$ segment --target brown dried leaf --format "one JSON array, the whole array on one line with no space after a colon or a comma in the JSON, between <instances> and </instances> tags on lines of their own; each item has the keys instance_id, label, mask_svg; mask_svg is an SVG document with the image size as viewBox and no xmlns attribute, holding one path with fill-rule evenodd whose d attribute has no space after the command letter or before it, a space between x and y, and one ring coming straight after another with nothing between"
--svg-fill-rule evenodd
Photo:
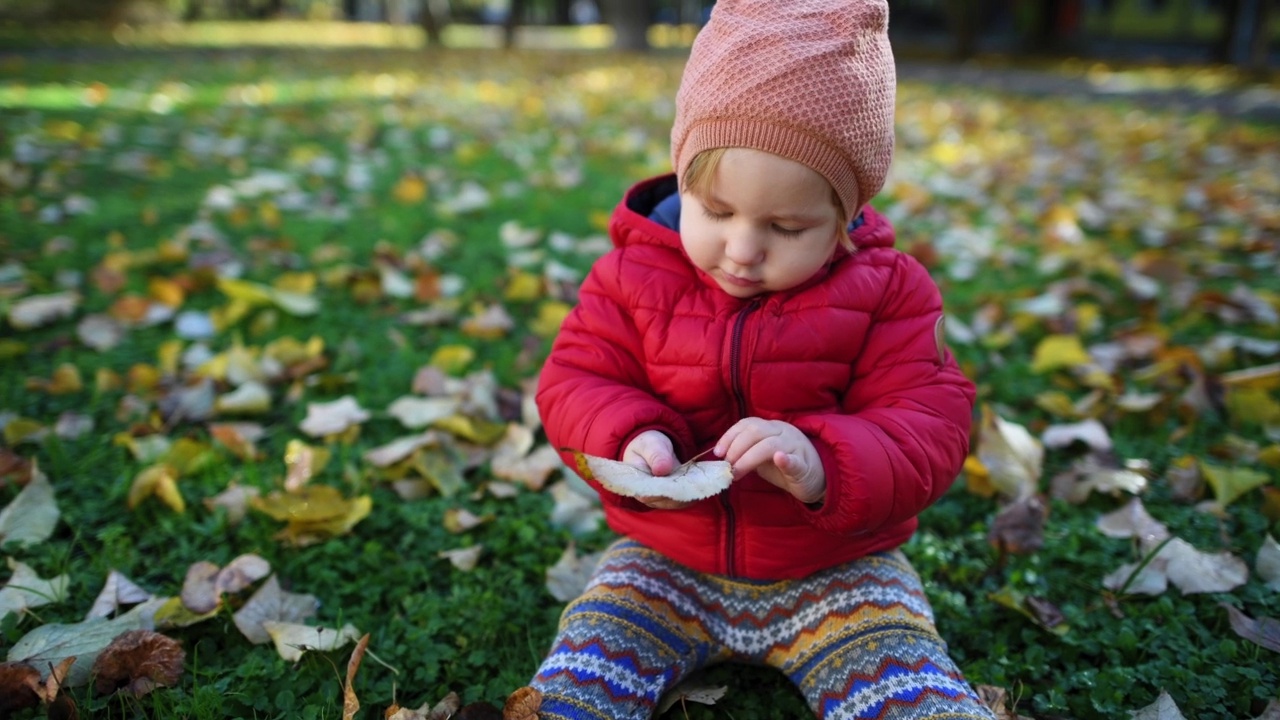
<instances>
[{"instance_id":1,"label":"brown dried leaf","mask_svg":"<svg viewBox=\"0 0 1280 720\"><path fill-rule=\"evenodd\" d=\"M37 707L41 699L39 694L41 675L39 671L27 664L19 662L0 662L0 717L7 717L12 713L20 710Z\"/></svg>"},{"instance_id":2,"label":"brown dried leaf","mask_svg":"<svg viewBox=\"0 0 1280 720\"><path fill-rule=\"evenodd\" d=\"M1039 495L1032 495L1011 503L1002 508L994 520L988 534L988 542L996 547L1015 554L1029 554L1043 547L1044 541L1044 530L1049 508L1043 497Z\"/></svg>"},{"instance_id":3,"label":"brown dried leaf","mask_svg":"<svg viewBox=\"0 0 1280 720\"><path fill-rule=\"evenodd\" d=\"M216 582L216 590L220 593L234 593L239 592L258 580L270 574L271 570L270 563L258 555L249 553L238 556L219 572Z\"/></svg>"},{"instance_id":4,"label":"brown dried leaf","mask_svg":"<svg viewBox=\"0 0 1280 720\"><path fill-rule=\"evenodd\" d=\"M502 720L538 720L538 712L543 698L541 693L534 688L526 686L518 689L508 697L503 707Z\"/></svg>"},{"instance_id":5,"label":"brown dried leaf","mask_svg":"<svg viewBox=\"0 0 1280 720\"><path fill-rule=\"evenodd\" d=\"M353 682L366 650L370 639L370 633L365 633L359 640L348 661L343 696L343 720L353 720L360 708L360 704L353 687Z\"/></svg>"},{"instance_id":6,"label":"brown dried leaf","mask_svg":"<svg viewBox=\"0 0 1280 720\"><path fill-rule=\"evenodd\" d=\"M199 614L207 613L217 608L220 602L220 594L217 589L217 581L220 568L214 563L207 561L199 561L190 565L185 577L181 593L181 599L184 606L193 612Z\"/></svg>"},{"instance_id":7,"label":"brown dried leaf","mask_svg":"<svg viewBox=\"0 0 1280 720\"><path fill-rule=\"evenodd\" d=\"M136 697L144 696L157 687L170 687L176 685L181 676L185 654L179 643L171 638L149 630L133 630L124 633L114 639L98 657L93 666L93 673L96 677L95 690L100 696L115 692Z\"/></svg>"}]
</instances>

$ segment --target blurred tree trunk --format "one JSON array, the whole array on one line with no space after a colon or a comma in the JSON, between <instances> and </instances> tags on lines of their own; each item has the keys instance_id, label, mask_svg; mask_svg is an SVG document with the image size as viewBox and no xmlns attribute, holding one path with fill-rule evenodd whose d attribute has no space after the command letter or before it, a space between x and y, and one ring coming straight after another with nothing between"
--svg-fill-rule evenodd
<instances>
[{"instance_id":1,"label":"blurred tree trunk","mask_svg":"<svg viewBox=\"0 0 1280 720\"><path fill-rule=\"evenodd\" d=\"M981 10L981 0L947 0L946 6L947 20L953 42L952 53L955 60L966 60L971 58L976 54L978 41L979 14Z\"/></svg>"},{"instance_id":2,"label":"blurred tree trunk","mask_svg":"<svg viewBox=\"0 0 1280 720\"><path fill-rule=\"evenodd\" d=\"M201 20L204 15L205 5L203 0L188 0L188 1L181 19L185 22L193 22Z\"/></svg>"},{"instance_id":3,"label":"blurred tree trunk","mask_svg":"<svg viewBox=\"0 0 1280 720\"><path fill-rule=\"evenodd\" d=\"M601 8L605 15L604 19L611 24L615 32L614 49L626 51L646 51L650 49L647 33L652 12L652 0L602 0Z\"/></svg>"},{"instance_id":4,"label":"blurred tree trunk","mask_svg":"<svg viewBox=\"0 0 1280 720\"><path fill-rule=\"evenodd\" d=\"M426 37L426 43L428 47L436 46L443 47L442 31L444 23L442 18L437 16L431 0L422 0L419 20ZM446 2L443 8L447 11L448 7Z\"/></svg>"},{"instance_id":5,"label":"blurred tree trunk","mask_svg":"<svg viewBox=\"0 0 1280 720\"><path fill-rule=\"evenodd\" d=\"M1271 12L1272 0L1221 0L1221 10L1223 14L1223 24L1217 40L1211 48L1211 56L1214 61L1232 64L1251 72L1264 72L1269 64L1268 28Z\"/></svg>"},{"instance_id":6,"label":"blurred tree trunk","mask_svg":"<svg viewBox=\"0 0 1280 720\"><path fill-rule=\"evenodd\" d=\"M523 20L527 4L525 0L510 0L509 11L503 25L503 46L506 50L514 48L515 44L517 29L519 25Z\"/></svg>"}]
</instances>

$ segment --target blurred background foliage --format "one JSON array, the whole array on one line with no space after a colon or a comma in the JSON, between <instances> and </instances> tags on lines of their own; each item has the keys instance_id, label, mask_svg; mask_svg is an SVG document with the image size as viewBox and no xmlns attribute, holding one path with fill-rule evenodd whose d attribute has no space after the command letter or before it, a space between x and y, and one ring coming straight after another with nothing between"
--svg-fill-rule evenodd
<instances>
[{"instance_id":1,"label":"blurred background foliage","mask_svg":"<svg viewBox=\"0 0 1280 720\"><path fill-rule=\"evenodd\" d=\"M715 0L0 0L0 25L9 44L50 37L49 28L77 28L76 43L91 38L95 31L116 42L137 39L139 30L165 28L169 41L182 42L183 28L202 23L274 21L282 31L301 23L366 25L356 38L390 37L399 45L501 44L510 48L553 28L570 29L555 36L563 46L610 46L631 51L689 44ZM907 53L926 53L960 60L991 53L1017 56L1066 54L1229 64L1260 74L1275 66L1276 37L1280 34L1280 0L890 0L895 45ZM383 26L380 35L366 26Z\"/></svg>"}]
</instances>

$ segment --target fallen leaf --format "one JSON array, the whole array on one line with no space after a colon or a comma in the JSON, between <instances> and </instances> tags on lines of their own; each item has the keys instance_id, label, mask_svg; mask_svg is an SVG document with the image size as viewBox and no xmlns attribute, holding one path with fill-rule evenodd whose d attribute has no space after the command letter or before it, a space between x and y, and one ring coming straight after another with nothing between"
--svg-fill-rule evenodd
<instances>
[{"instance_id":1,"label":"fallen leaf","mask_svg":"<svg viewBox=\"0 0 1280 720\"><path fill-rule=\"evenodd\" d=\"M185 512L186 504L177 486L178 474L175 469L164 462L143 469L134 479L127 496L127 504L130 509L135 509L143 500L154 495L178 514Z\"/></svg>"},{"instance_id":2,"label":"fallen leaf","mask_svg":"<svg viewBox=\"0 0 1280 720\"><path fill-rule=\"evenodd\" d=\"M1198 464L1204 478L1213 489L1216 502L1220 507L1225 507L1247 492L1270 482L1270 476L1266 473L1239 467L1227 468L1202 461Z\"/></svg>"},{"instance_id":3,"label":"fallen leaf","mask_svg":"<svg viewBox=\"0 0 1280 720\"><path fill-rule=\"evenodd\" d=\"M80 687L90 680L92 667L98 655L116 637L129 630L139 629L144 619L143 614L132 611L113 620L93 619L73 624L50 623L37 627L18 640L8 651L8 661L23 662L42 671L42 676L51 668L56 667L69 657L74 657L75 661L63 682L63 687Z\"/></svg>"},{"instance_id":4,"label":"fallen leaf","mask_svg":"<svg viewBox=\"0 0 1280 720\"><path fill-rule=\"evenodd\" d=\"M211 562L201 561L194 563L189 567L182 588L181 599L184 606L194 613L201 615L215 611L221 603L221 596L225 593L236 593L270 573L270 563L256 554L242 554L222 568Z\"/></svg>"},{"instance_id":5,"label":"fallen leaf","mask_svg":"<svg viewBox=\"0 0 1280 720\"><path fill-rule=\"evenodd\" d=\"M457 413L460 404L458 400L453 398L426 398L410 396L404 396L394 401L387 409L388 414L395 418L408 429L420 429L451 416Z\"/></svg>"},{"instance_id":6,"label":"fallen leaf","mask_svg":"<svg viewBox=\"0 0 1280 720\"><path fill-rule=\"evenodd\" d=\"M1065 448L1076 442L1082 442L1095 451L1109 451L1112 447L1111 437L1105 427L1098 420L1088 419L1076 423L1052 425L1045 429L1041 436L1041 441L1046 448Z\"/></svg>"},{"instance_id":7,"label":"fallen leaf","mask_svg":"<svg viewBox=\"0 0 1280 720\"><path fill-rule=\"evenodd\" d=\"M680 465L668 476L656 476L627 464L571 450L579 471L584 477L598 482L607 490L616 494L631 497L664 497L679 501L696 501L713 496L728 488L733 480L732 466L726 461L704 461Z\"/></svg>"},{"instance_id":8,"label":"fallen leaf","mask_svg":"<svg viewBox=\"0 0 1280 720\"><path fill-rule=\"evenodd\" d=\"M1008 504L1001 509L994 520L988 533L988 542L996 547L1015 554L1029 554L1042 548L1044 543L1044 530L1049 508L1044 498L1038 495L1032 495Z\"/></svg>"},{"instance_id":9,"label":"fallen leaf","mask_svg":"<svg viewBox=\"0 0 1280 720\"><path fill-rule=\"evenodd\" d=\"M114 692L131 697L142 697L158 687L171 687L177 684L182 674L185 653L177 641L153 631L140 629L125 632L114 639L98 656L92 665L92 672L95 677L95 690L98 695L105 695Z\"/></svg>"},{"instance_id":10,"label":"fallen leaf","mask_svg":"<svg viewBox=\"0 0 1280 720\"><path fill-rule=\"evenodd\" d=\"M228 522L232 526L238 525L246 515L249 504L255 498L259 497L261 492L258 488L249 486L241 486L233 481L224 491L216 495L205 499L203 504L211 511L220 507L226 509Z\"/></svg>"},{"instance_id":11,"label":"fallen leaf","mask_svg":"<svg viewBox=\"0 0 1280 720\"><path fill-rule=\"evenodd\" d=\"M975 454L987 471L991 483L1001 495L1011 500L1017 500L1034 494L1037 490L1044 459L1044 447L1022 426L1005 420L985 404L982 410L982 424Z\"/></svg>"},{"instance_id":12,"label":"fallen leaf","mask_svg":"<svg viewBox=\"0 0 1280 720\"><path fill-rule=\"evenodd\" d=\"M1260 579L1266 582L1268 588L1280 593L1280 546L1272 535L1268 534L1265 538L1257 554L1255 561L1255 569Z\"/></svg>"},{"instance_id":13,"label":"fallen leaf","mask_svg":"<svg viewBox=\"0 0 1280 720\"><path fill-rule=\"evenodd\" d=\"M1130 711L1131 720L1186 720L1169 694L1162 690L1155 702L1136 711Z\"/></svg>"},{"instance_id":14,"label":"fallen leaf","mask_svg":"<svg viewBox=\"0 0 1280 720\"><path fill-rule=\"evenodd\" d=\"M494 520L494 515L477 516L464 508L448 508L445 513L443 523L446 530L452 534L459 534L475 528L482 524Z\"/></svg>"},{"instance_id":15,"label":"fallen leaf","mask_svg":"<svg viewBox=\"0 0 1280 720\"><path fill-rule=\"evenodd\" d=\"M420 434L398 438L386 444L365 452L363 458L368 462L376 467L385 468L400 462L408 458L419 449L426 446L438 444L440 440L440 435L432 431L427 431Z\"/></svg>"},{"instance_id":16,"label":"fallen leaf","mask_svg":"<svg viewBox=\"0 0 1280 720\"><path fill-rule=\"evenodd\" d=\"M341 433L353 426L368 420L371 414L361 407L354 397L348 395L331 402L323 403L308 403L306 416L300 425L300 430L313 437L321 437Z\"/></svg>"},{"instance_id":17,"label":"fallen leaf","mask_svg":"<svg viewBox=\"0 0 1280 720\"><path fill-rule=\"evenodd\" d=\"M242 634L253 644L264 644L271 641L271 637L264 627L266 621L295 624L312 617L317 613L320 603L314 595L290 593L282 589L275 575L272 575L233 616L234 622Z\"/></svg>"},{"instance_id":18,"label":"fallen leaf","mask_svg":"<svg viewBox=\"0 0 1280 720\"><path fill-rule=\"evenodd\" d=\"M208 428L213 439L225 447L234 455L243 461L257 461L260 457L260 453L254 444L265 435L265 430L260 424L239 422L237 423L211 423Z\"/></svg>"},{"instance_id":19,"label":"fallen leaf","mask_svg":"<svg viewBox=\"0 0 1280 720\"><path fill-rule=\"evenodd\" d=\"M1153 518L1147 511L1140 499L1135 497L1119 509L1101 516L1096 523L1096 527L1106 536L1116 538L1124 538L1131 537L1138 538L1144 547L1153 547L1170 536L1166 526Z\"/></svg>"},{"instance_id":20,"label":"fallen leaf","mask_svg":"<svg viewBox=\"0 0 1280 720\"><path fill-rule=\"evenodd\" d=\"M122 324L109 315L99 313L86 316L77 324L76 333L78 339L84 344L94 350L101 352L109 351L119 345L124 338L126 330Z\"/></svg>"},{"instance_id":21,"label":"fallen leaf","mask_svg":"<svg viewBox=\"0 0 1280 720\"><path fill-rule=\"evenodd\" d=\"M73 314L79 306L80 298L78 293L71 291L31 296L19 300L8 307L8 319L13 328L19 330L27 330L49 324Z\"/></svg>"},{"instance_id":22,"label":"fallen leaf","mask_svg":"<svg viewBox=\"0 0 1280 720\"><path fill-rule=\"evenodd\" d=\"M540 691L534 688L526 686L518 689L509 696L505 702L502 712L502 720L538 720L539 716L538 712L541 706L543 697Z\"/></svg>"},{"instance_id":23,"label":"fallen leaf","mask_svg":"<svg viewBox=\"0 0 1280 720\"><path fill-rule=\"evenodd\" d=\"M727 691L727 686L706 686L687 680L678 685L663 696L659 703L655 714L662 714L678 703L682 705L687 702L693 702L706 705L715 705L718 700L722 698Z\"/></svg>"},{"instance_id":24,"label":"fallen leaf","mask_svg":"<svg viewBox=\"0 0 1280 720\"><path fill-rule=\"evenodd\" d=\"M1035 373L1044 373L1059 369L1075 367L1089 364L1093 361L1081 342L1080 338L1074 335L1050 335L1040 341L1034 351L1030 370Z\"/></svg>"},{"instance_id":25,"label":"fallen leaf","mask_svg":"<svg viewBox=\"0 0 1280 720\"><path fill-rule=\"evenodd\" d=\"M348 661L345 680L343 688L343 720L354 720L356 714L361 707L353 686L355 677L368 645L370 638L370 634L366 633L359 640Z\"/></svg>"},{"instance_id":26,"label":"fallen leaf","mask_svg":"<svg viewBox=\"0 0 1280 720\"><path fill-rule=\"evenodd\" d=\"M347 624L337 630L316 626L307 626L293 623L270 621L266 621L261 624L275 644L278 654L286 661L297 662L306 651L329 652L359 638L361 634L353 625Z\"/></svg>"},{"instance_id":27,"label":"fallen leaf","mask_svg":"<svg viewBox=\"0 0 1280 720\"><path fill-rule=\"evenodd\" d=\"M106 618L113 614L123 605L140 603L153 598L152 594L137 585L125 576L115 570L110 570L103 587L86 615L86 619L97 618Z\"/></svg>"},{"instance_id":28,"label":"fallen leaf","mask_svg":"<svg viewBox=\"0 0 1280 720\"><path fill-rule=\"evenodd\" d=\"M1252 618L1233 606L1225 602L1219 604L1227 610L1232 629L1239 636L1262 647L1280 653L1280 620L1268 617Z\"/></svg>"},{"instance_id":29,"label":"fallen leaf","mask_svg":"<svg viewBox=\"0 0 1280 720\"><path fill-rule=\"evenodd\" d=\"M552 596L559 602L566 603L581 595L604 553L600 551L579 556L576 551L575 543L571 541L555 564L545 570L545 585Z\"/></svg>"},{"instance_id":30,"label":"fallen leaf","mask_svg":"<svg viewBox=\"0 0 1280 720\"><path fill-rule=\"evenodd\" d=\"M479 559L483 552L483 545L476 545L457 549L438 551L437 557L447 559L455 568L464 572L468 572L472 570L477 566Z\"/></svg>"},{"instance_id":31,"label":"fallen leaf","mask_svg":"<svg viewBox=\"0 0 1280 720\"><path fill-rule=\"evenodd\" d=\"M1060 636L1065 635L1070 628L1061 612L1051 603L1043 599L1028 595L1007 585L987 595L989 599L1024 616L1043 629Z\"/></svg>"},{"instance_id":32,"label":"fallen leaf","mask_svg":"<svg viewBox=\"0 0 1280 720\"><path fill-rule=\"evenodd\" d=\"M252 415L265 413L271 409L271 395L269 389L259 381L246 381L230 392L218 396L215 402L215 408L219 413Z\"/></svg>"},{"instance_id":33,"label":"fallen leaf","mask_svg":"<svg viewBox=\"0 0 1280 720\"><path fill-rule=\"evenodd\" d=\"M0 717L11 717L16 711L37 707L42 699L36 689L40 687L41 673L28 664L17 662L0 663Z\"/></svg>"},{"instance_id":34,"label":"fallen leaf","mask_svg":"<svg viewBox=\"0 0 1280 720\"><path fill-rule=\"evenodd\" d=\"M64 574L48 579L42 578L29 566L12 558L7 559L11 574L4 587L0 588L0 621L10 614L23 612L30 608L38 607L64 601L66 597L69 584L69 576Z\"/></svg>"},{"instance_id":35,"label":"fallen leaf","mask_svg":"<svg viewBox=\"0 0 1280 720\"><path fill-rule=\"evenodd\" d=\"M589 496L581 492L575 491L567 479L551 485L548 490L554 501L549 523L554 527L568 529L572 535L581 535L595 531L604 518L599 499L594 492Z\"/></svg>"},{"instance_id":36,"label":"fallen leaf","mask_svg":"<svg viewBox=\"0 0 1280 720\"><path fill-rule=\"evenodd\" d=\"M0 513L0 543L17 543L21 545L31 545L43 542L53 534L60 514L56 501L54 488L33 461L30 472L30 480L18 494Z\"/></svg>"}]
</instances>

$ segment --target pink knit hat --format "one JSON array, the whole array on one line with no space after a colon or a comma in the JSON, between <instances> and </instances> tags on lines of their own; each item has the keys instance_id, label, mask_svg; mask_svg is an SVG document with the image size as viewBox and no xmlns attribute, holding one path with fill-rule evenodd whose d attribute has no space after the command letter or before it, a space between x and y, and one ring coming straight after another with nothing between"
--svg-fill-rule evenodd
<instances>
[{"instance_id":1,"label":"pink knit hat","mask_svg":"<svg viewBox=\"0 0 1280 720\"><path fill-rule=\"evenodd\" d=\"M887 34L888 8L885 0L718 0L709 21L696 38L678 91L672 137L672 160L681 183L691 160L702 151L722 147L745 147L769 152L809 166L827 179L835 189L850 220L883 186L892 155L894 139L895 66Z\"/></svg>"}]
</instances>

